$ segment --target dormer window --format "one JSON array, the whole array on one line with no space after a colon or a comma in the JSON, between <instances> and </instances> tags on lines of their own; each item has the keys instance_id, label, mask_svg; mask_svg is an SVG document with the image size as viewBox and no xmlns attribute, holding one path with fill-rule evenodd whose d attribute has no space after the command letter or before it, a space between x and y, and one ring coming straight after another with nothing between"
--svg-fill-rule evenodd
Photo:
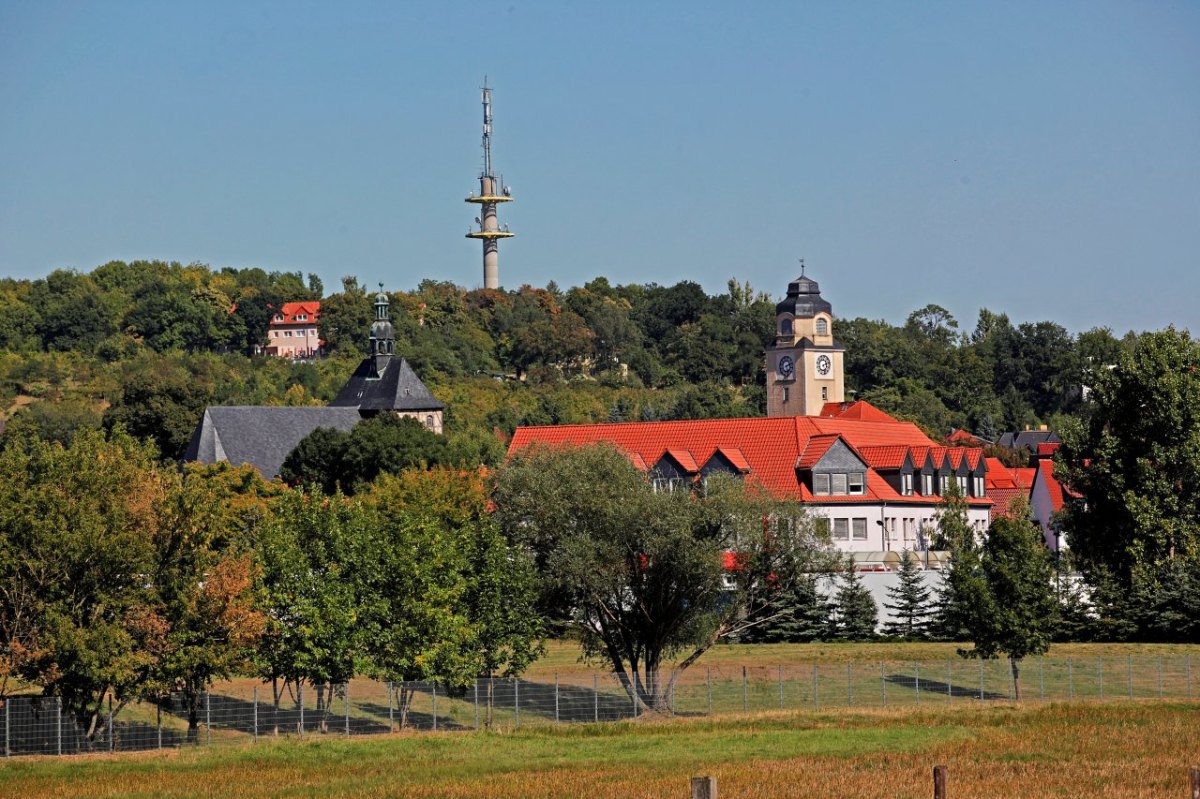
<instances>
[{"instance_id":1,"label":"dormer window","mask_svg":"<svg viewBox=\"0 0 1200 799\"><path fill-rule=\"evenodd\" d=\"M933 495L933 474L921 474L921 494L927 496Z\"/></svg>"},{"instance_id":2,"label":"dormer window","mask_svg":"<svg viewBox=\"0 0 1200 799\"><path fill-rule=\"evenodd\" d=\"M283 322L285 317L281 314L276 314L274 317L274 321L277 322Z\"/></svg>"},{"instance_id":3,"label":"dormer window","mask_svg":"<svg viewBox=\"0 0 1200 799\"><path fill-rule=\"evenodd\" d=\"M830 495L830 474L819 473L813 475L813 491L814 495Z\"/></svg>"},{"instance_id":4,"label":"dormer window","mask_svg":"<svg viewBox=\"0 0 1200 799\"><path fill-rule=\"evenodd\" d=\"M295 317L297 321L303 322L308 320L308 318L307 314L299 314Z\"/></svg>"},{"instance_id":5,"label":"dormer window","mask_svg":"<svg viewBox=\"0 0 1200 799\"><path fill-rule=\"evenodd\" d=\"M913 493L913 475L910 473L901 473L901 494L904 496L911 496Z\"/></svg>"},{"instance_id":6,"label":"dormer window","mask_svg":"<svg viewBox=\"0 0 1200 799\"><path fill-rule=\"evenodd\" d=\"M816 334L823 336L828 335L828 320L822 317L816 320L815 329Z\"/></svg>"},{"instance_id":7,"label":"dormer window","mask_svg":"<svg viewBox=\"0 0 1200 799\"><path fill-rule=\"evenodd\" d=\"M848 476L848 494L853 495L860 495L865 493L865 473L850 473Z\"/></svg>"},{"instance_id":8,"label":"dormer window","mask_svg":"<svg viewBox=\"0 0 1200 799\"><path fill-rule=\"evenodd\" d=\"M981 497L985 496L985 477L977 476L973 478L973 495L976 497Z\"/></svg>"}]
</instances>

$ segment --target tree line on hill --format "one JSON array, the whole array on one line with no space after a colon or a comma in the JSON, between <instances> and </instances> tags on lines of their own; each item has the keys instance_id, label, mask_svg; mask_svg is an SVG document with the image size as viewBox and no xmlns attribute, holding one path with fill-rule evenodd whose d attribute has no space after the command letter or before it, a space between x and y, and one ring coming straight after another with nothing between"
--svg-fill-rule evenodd
<instances>
[{"instance_id":1,"label":"tree line on hill","mask_svg":"<svg viewBox=\"0 0 1200 799\"><path fill-rule=\"evenodd\" d=\"M343 278L341 290L328 295L316 275L153 261L112 262L85 273L61 269L40 280L0 279L0 401L64 400L64 407L42 408L35 422L52 432L99 424L98 413L156 441L165 456L178 456L204 404L307 404L327 402L364 353L372 314L371 293L354 278ZM767 294L732 280L725 292L709 295L697 283L612 285L601 276L580 286L469 291L446 282L425 279L412 291L389 292L398 348L441 398L449 401L459 430L509 432L520 424L757 416L765 410L763 351L774 337L774 303ZM983 309L973 329L965 330L945 309L932 304L911 313L903 324L844 317L835 324L835 336L846 348L846 388L899 418L914 420L939 439L954 426L994 439L1000 432L1043 422L1055 427L1081 407L1081 390L1137 339L1100 328L1073 335L1053 321L1013 324L1006 315ZM267 344L269 318L284 302L321 300L320 332L331 360L296 364L248 358ZM501 387L485 385L491 377L527 379Z\"/></svg>"}]
</instances>

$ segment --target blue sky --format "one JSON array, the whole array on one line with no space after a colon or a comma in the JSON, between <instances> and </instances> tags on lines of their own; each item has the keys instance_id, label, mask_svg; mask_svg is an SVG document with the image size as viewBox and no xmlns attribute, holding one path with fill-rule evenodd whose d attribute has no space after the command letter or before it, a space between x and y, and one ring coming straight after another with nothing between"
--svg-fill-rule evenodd
<instances>
[{"instance_id":1,"label":"blue sky","mask_svg":"<svg viewBox=\"0 0 1200 799\"><path fill-rule=\"evenodd\" d=\"M0 275L35 278L61 266L88 270L110 259L150 258L319 273L331 289L345 273L407 289L426 276L473 287L482 284L479 243L462 238L478 210L461 199L478 186L481 83L486 73L495 90L495 160L517 198L501 215L519 236L501 244L501 284L576 285L602 273L615 282L697 281L715 293L733 276L779 296L803 256L839 315L903 320L912 309L937 301L970 328L981 305L1022 320L1054 319L1071 328L1157 329L1171 323L1200 331L1200 4L1194 2L830 3L472 3L62 2L0 0Z\"/></svg>"}]
</instances>

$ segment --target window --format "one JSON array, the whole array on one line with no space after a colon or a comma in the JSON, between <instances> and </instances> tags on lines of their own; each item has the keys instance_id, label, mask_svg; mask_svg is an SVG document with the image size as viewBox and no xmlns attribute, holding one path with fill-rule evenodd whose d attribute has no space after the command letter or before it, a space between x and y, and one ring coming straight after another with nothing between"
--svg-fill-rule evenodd
<instances>
[{"instance_id":1,"label":"window","mask_svg":"<svg viewBox=\"0 0 1200 799\"><path fill-rule=\"evenodd\" d=\"M977 476L973 478L974 488L974 496L979 497L983 497L985 494L985 478Z\"/></svg>"},{"instance_id":2,"label":"window","mask_svg":"<svg viewBox=\"0 0 1200 799\"><path fill-rule=\"evenodd\" d=\"M949 475L939 475L939 484L938 493L945 495L948 491L949 485Z\"/></svg>"},{"instance_id":3,"label":"window","mask_svg":"<svg viewBox=\"0 0 1200 799\"><path fill-rule=\"evenodd\" d=\"M292 333L290 330L286 330L284 331L283 332L283 336L286 337L291 337Z\"/></svg>"},{"instance_id":4,"label":"window","mask_svg":"<svg viewBox=\"0 0 1200 799\"><path fill-rule=\"evenodd\" d=\"M842 518L832 520L832 538L835 540L849 540L849 520Z\"/></svg>"},{"instance_id":5,"label":"window","mask_svg":"<svg viewBox=\"0 0 1200 799\"><path fill-rule=\"evenodd\" d=\"M843 495L847 494L847 475L843 473L831 474L831 493L835 495Z\"/></svg>"},{"instance_id":6,"label":"window","mask_svg":"<svg viewBox=\"0 0 1200 799\"><path fill-rule=\"evenodd\" d=\"M828 538L830 535L830 519L822 517L817 517L814 521L815 531L818 536L824 538Z\"/></svg>"},{"instance_id":7,"label":"window","mask_svg":"<svg viewBox=\"0 0 1200 799\"><path fill-rule=\"evenodd\" d=\"M965 476L958 476L957 480L960 493L965 496L967 492L968 484L968 478Z\"/></svg>"},{"instance_id":8,"label":"window","mask_svg":"<svg viewBox=\"0 0 1200 799\"><path fill-rule=\"evenodd\" d=\"M816 495L830 495L830 474L813 474L813 493Z\"/></svg>"},{"instance_id":9,"label":"window","mask_svg":"<svg viewBox=\"0 0 1200 799\"><path fill-rule=\"evenodd\" d=\"M901 473L901 494L905 496L910 496L913 492L913 475L910 473Z\"/></svg>"},{"instance_id":10,"label":"window","mask_svg":"<svg viewBox=\"0 0 1200 799\"><path fill-rule=\"evenodd\" d=\"M435 420L433 415L427 415L425 419L425 426L429 429L433 429L435 424Z\"/></svg>"},{"instance_id":11,"label":"window","mask_svg":"<svg viewBox=\"0 0 1200 799\"><path fill-rule=\"evenodd\" d=\"M276 314L274 317L274 321L277 322L283 322L284 318L282 314Z\"/></svg>"},{"instance_id":12,"label":"window","mask_svg":"<svg viewBox=\"0 0 1200 799\"><path fill-rule=\"evenodd\" d=\"M818 318L816 321L816 335L828 335L828 321L824 318Z\"/></svg>"},{"instance_id":13,"label":"window","mask_svg":"<svg viewBox=\"0 0 1200 799\"><path fill-rule=\"evenodd\" d=\"M789 400L790 394L790 389L788 386L784 386L783 389L782 401L786 404Z\"/></svg>"},{"instance_id":14,"label":"window","mask_svg":"<svg viewBox=\"0 0 1200 799\"><path fill-rule=\"evenodd\" d=\"M790 318L786 318L780 321L780 333L784 335L790 335L793 331L793 323Z\"/></svg>"},{"instance_id":15,"label":"window","mask_svg":"<svg viewBox=\"0 0 1200 799\"><path fill-rule=\"evenodd\" d=\"M828 402L828 387L821 387L821 398L823 402Z\"/></svg>"},{"instance_id":16,"label":"window","mask_svg":"<svg viewBox=\"0 0 1200 799\"><path fill-rule=\"evenodd\" d=\"M862 495L865 491L865 473L850 473L848 476L848 493L852 495Z\"/></svg>"},{"instance_id":17,"label":"window","mask_svg":"<svg viewBox=\"0 0 1200 799\"><path fill-rule=\"evenodd\" d=\"M661 477L657 477L652 480L652 487L655 492L673 492L678 487L683 485L683 479L676 477L669 478Z\"/></svg>"},{"instance_id":18,"label":"window","mask_svg":"<svg viewBox=\"0 0 1200 799\"><path fill-rule=\"evenodd\" d=\"M295 317L297 321L303 322L308 320L308 318L307 314L299 314Z\"/></svg>"},{"instance_id":19,"label":"window","mask_svg":"<svg viewBox=\"0 0 1200 799\"><path fill-rule=\"evenodd\" d=\"M867 518L854 518L852 521L852 535L853 539L863 541L867 540Z\"/></svg>"},{"instance_id":20,"label":"window","mask_svg":"<svg viewBox=\"0 0 1200 799\"><path fill-rule=\"evenodd\" d=\"M928 496L933 494L933 476L930 474L922 474L921 489L921 494Z\"/></svg>"}]
</instances>

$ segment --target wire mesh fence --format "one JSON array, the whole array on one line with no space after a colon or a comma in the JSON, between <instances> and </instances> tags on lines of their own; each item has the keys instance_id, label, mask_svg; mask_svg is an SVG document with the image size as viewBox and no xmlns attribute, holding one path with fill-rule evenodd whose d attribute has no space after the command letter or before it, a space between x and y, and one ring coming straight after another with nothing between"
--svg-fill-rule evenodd
<instances>
[{"instance_id":1,"label":"wire mesh fence","mask_svg":"<svg viewBox=\"0 0 1200 799\"><path fill-rule=\"evenodd\" d=\"M115 709L110 706L83 718L66 710L57 696L12 696L0 706L4 755L56 755L208 745L283 737L375 735L399 731L458 731L621 721L647 716L709 716L784 710L829 710L858 707L968 706L991 702L1200 700L1200 681L1190 655L1155 657L1039 658L1020 661L1016 676L1007 660L962 660L691 668L683 672L664 672L655 683L605 672L574 672L533 679L481 679L454 687L436 681L380 682L362 679L339 685L258 684L248 680L233 681L198 695L176 694Z\"/></svg>"}]
</instances>

